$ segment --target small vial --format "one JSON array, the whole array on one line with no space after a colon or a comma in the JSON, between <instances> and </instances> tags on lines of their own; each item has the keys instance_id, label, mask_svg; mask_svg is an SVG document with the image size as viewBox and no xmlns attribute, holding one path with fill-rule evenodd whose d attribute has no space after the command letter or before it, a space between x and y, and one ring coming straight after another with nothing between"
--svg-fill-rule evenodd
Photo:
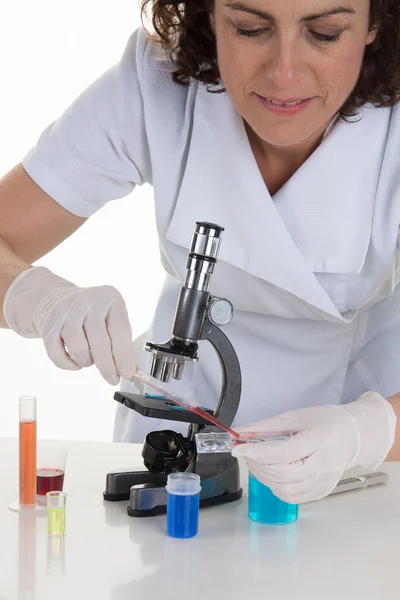
<instances>
[{"instance_id":1,"label":"small vial","mask_svg":"<svg viewBox=\"0 0 400 600\"><path fill-rule=\"evenodd\" d=\"M48 531L48 535L64 535L65 531L65 523L66 501L67 493L60 491L51 491L46 494L47 500Z\"/></svg>"},{"instance_id":2,"label":"small vial","mask_svg":"<svg viewBox=\"0 0 400 600\"><path fill-rule=\"evenodd\" d=\"M167 490L167 533L170 537L181 538L190 538L196 536L198 532L198 527L200 496L201 487L200 480L200 476L194 473L180 472L168 474L166 490Z\"/></svg>"},{"instance_id":3,"label":"small vial","mask_svg":"<svg viewBox=\"0 0 400 600\"><path fill-rule=\"evenodd\" d=\"M248 490L248 515L250 519L259 523L275 525L292 523L296 521L298 517L298 505L286 503L273 494L271 490L257 479L251 471L249 471Z\"/></svg>"}]
</instances>

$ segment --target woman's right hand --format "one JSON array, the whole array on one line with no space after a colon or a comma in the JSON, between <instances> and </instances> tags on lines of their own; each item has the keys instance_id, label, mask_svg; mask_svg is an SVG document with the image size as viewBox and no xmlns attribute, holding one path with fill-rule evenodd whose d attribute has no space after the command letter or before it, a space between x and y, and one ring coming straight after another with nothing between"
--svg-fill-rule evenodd
<instances>
[{"instance_id":1,"label":"woman's right hand","mask_svg":"<svg viewBox=\"0 0 400 600\"><path fill-rule=\"evenodd\" d=\"M132 378L135 371L135 364L132 337L132 331L125 303L119 292L112 286L103 286L82 288L56 275L44 267L33 267L21 273L13 282L6 292L3 307L4 317L9 327L21 336L29 338L42 338L49 357L56 366L63 369L76 370L95 364L105 380L112 385L117 385L121 377L128 379Z\"/></svg>"}]
</instances>

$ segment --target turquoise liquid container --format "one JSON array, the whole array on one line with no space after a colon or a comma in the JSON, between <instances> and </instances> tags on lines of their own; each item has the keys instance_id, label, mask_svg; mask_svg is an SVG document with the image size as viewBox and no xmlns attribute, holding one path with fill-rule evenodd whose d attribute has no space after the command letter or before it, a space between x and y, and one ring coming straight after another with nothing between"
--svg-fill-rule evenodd
<instances>
[{"instance_id":1,"label":"turquoise liquid container","mask_svg":"<svg viewBox=\"0 0 400 600\"><path fill-rule=\"evenodd\" d=\"M281 524L288 524L297 521L298 517L298 505L286 503L273 494L271 490L257 479L251 471L249 471L248 488L248 515L250 519L259 523L274 525Z\"/></svg>"}]
</instances>

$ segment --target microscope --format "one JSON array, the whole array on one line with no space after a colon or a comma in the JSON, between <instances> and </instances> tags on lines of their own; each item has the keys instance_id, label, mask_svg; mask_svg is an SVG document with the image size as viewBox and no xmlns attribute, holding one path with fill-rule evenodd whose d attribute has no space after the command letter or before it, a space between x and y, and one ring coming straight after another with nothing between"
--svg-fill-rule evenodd
<instances>
[{"instance_id":1,"label":"microscope","mask_svg":"<svg viewBox=\"0 0 400 600\"><path fill-rule=\"evenodd\" d=\"M220 430L200 416L176 405L165 397L116 392L113 399L147 417L188 423L187 437L171 430L153 431L147 435L141 452L146 470L140 471L120 470L108 472L106 476L106 486L103 496L106 501L130 500L126 511L133 517L153 516L165 512L167 497L165 488L168 474L175 471L185 471L197 473L201 479L200 507L210 506L241 499L242 493L240 486L238 461L228 453L196 453L196 433ZM221 368L222 382L219 401L214 412L209 409L204 409L219 419L223 425L230 427L238 409L241 392L241 373L238 358L231 343L220 327L229 323L233 316L233 305L226 299L213 296L209 293L210 282L217 260L223 228L213 223L197 221L186 265L186 277L178 298L171 339L162 343L146 342L145 348L152 356L150 375L163 383L182 379L186 362L198 362L198 340L208 340L217 354Z\"/></svg>"}]
</instances>

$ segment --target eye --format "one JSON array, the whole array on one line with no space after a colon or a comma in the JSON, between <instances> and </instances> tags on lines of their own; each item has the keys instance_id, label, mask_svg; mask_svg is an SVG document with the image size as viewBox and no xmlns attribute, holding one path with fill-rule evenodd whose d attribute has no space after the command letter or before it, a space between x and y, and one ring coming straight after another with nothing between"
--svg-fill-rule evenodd
<instances>
[{"instance_id":1,"label":"eye","mask_svg":"<svg viewBox=\"0 0 400 600\"><path fill-rule=\"evenodd\" d=\"M332 35L317 33L319 32L309 31L313 38L319 42L326 43L333 43L338 41L340 37L341 33ZM237 28L237 35L244 37L251 38L255 38L260 36L264 33L270 31L269 29L264 29L250 30Z\"/></svg>"},{"instance_id":2,"label":"eye","mask_svg":"<svg viewBox=\"0 0 400 600\"><path fill-rule=\"evenodd\" d=\"M259 36L264 32L269 30L262 29L254 30L249 30L241 29L237 28L237 35L250 38L253 37L257 37Z\"/></svg>"},{"instance_id":3,"label":"eye","mask_svg":"<svg viewBox=\"0 0 400 600\"><path fill-rule=\"evenodd\" d=\"M333 43L338 41L340 37L341 34L332 35L322 34L317 32L311 31L311 34L317 41L325 43Z\"/></svg>"}]
</instances>

